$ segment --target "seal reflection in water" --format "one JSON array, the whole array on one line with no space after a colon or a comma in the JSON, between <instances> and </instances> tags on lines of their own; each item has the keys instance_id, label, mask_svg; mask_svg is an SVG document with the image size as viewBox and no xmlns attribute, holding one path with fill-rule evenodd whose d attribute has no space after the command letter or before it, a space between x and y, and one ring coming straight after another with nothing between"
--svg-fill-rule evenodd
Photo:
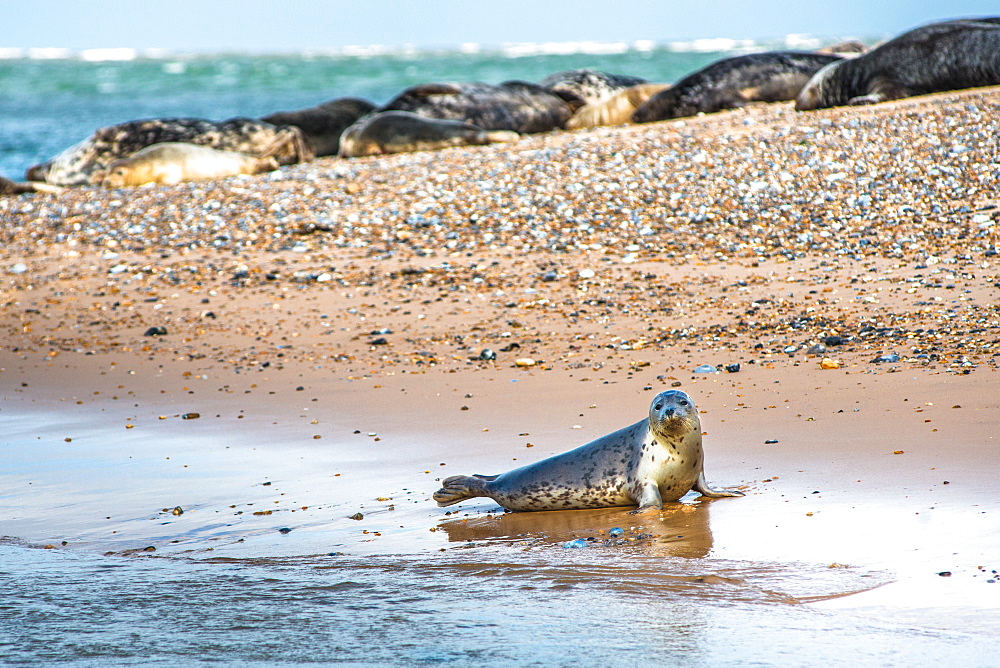
<instances>
[{"instance_id":1,"label":"seal reflection in water","mask_svg":"<svg viewBox=\"0 0 1000 668\"><path fill-rule=\"evenodd\" d=\"M743 496L742 492L719 490L708 487L703 470L703 455L700 420L694 403L686 393L674 389L658 394L651 403L648 418L567 452L503 474L494 476L453 476L445 479L433 497L439 506L448 506L469 498L488 497L510 510L528 511L594 508L638 505L636 512L662 507L663 501L676 501L693 489L708 497L726 497Z\"/></svg>"}]
</instances>

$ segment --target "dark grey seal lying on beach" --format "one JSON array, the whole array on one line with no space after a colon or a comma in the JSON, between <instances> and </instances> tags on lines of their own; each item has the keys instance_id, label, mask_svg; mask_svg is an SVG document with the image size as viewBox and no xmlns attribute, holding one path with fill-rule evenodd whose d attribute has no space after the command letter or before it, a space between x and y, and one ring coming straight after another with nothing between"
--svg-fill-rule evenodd
<instances>
[{"instance_id":1,"label":"dark grey seal lying on beach","mask_svg":"<svg viewBox=\"0 0 1000 668\"><path fill-rule=\"evenodd\" d=\"M410 112L398 111L388 111L374 114L363 118L348 128L341 137L339 155L344 158L439 149L449 147L517 141L521 135L515 132L506 130L487 131L474 125L457 121L427 118Z\"/></svg>"},{"instance_id":2,"label":"dark grey seal lying on beach","mask_svg":"<svg viewBox=\"0 0 1000 668\"><path fill-rule=\"evenodd\" d=\"M465 83L430 83L410 87L381 107L378 111L407 111L429 118L459 121L472 124L484 130L509 130L523 134L543 132L564 127L572 112L570 106L559 97L539 86L526 82L510 81L495 85L475 82Z\"/></svg>"},{"instance_id":3,"label":"dark grey seal lying on beach","mask_svg":"<svg viewBox=\"0 0 1000 668\"><path fill-rule=\"evenodd\" d=\"M588 104L596 104L628 88L646 83L646 79L627 75L610 74L591 69L577 69L554 73L541 80L538 85L567 101L574 110Z\"/></svg>"},{"instance_id":4,"label":"dark grey seal lying on beach","mask_svg":"<svg viewBox=\"0 0 1000 668\"><path fill-rule=\"evenodd\" d=\"M816 73L800 92L796 100L796 109L804 111L843 105L869 104L935 92L1000 84L1000 17L950 21L926 25L904 33L859 57L828 65Z\"/></svg>"},{"instance_id":5,"label":"dark grey seal lying on beach","mask_svg":"<svg viewBox=\"0 0 1000 668\"><path fill-rule=\"evenodd\" d=\"M843 59L838 55L793 51L774 51L730 57L717 61L679 80L674 86L655 95L635 111L632 118L634 122L643 123L716 112L725 109L741 107L751 102L774 102L794 99L804 85L820 68Z\"/></svg>"},{"instance_id":6,"label":"dark grey seal lying on beach","mask_svg":"<svg viewBox=\"0 0 1000 668\"><path fill-rule=\"evenodd\" d=\"M280 111L262 117L261 120L276 126L296 126L302 131L317 157L335 155L339 152L341 135L345 130L363 116L375 110L375 105L363 99L347 97L334 99L309 108L291 111Z\"/></svg>"},{"instance_id":7,"label":"dark grey seal lying on beach","mask_svg":"<svg viewBox=\"0 0 1000 668\"><path fill-rule=\"evenodd\" d=\"M304 138L302 131L295 127L280 128L267 122L246 118L235 118L220 122L191 118L167 118L138 120L98 129L91 137L67 149L49 161L29 168L27 175L28 181L39 181L62 186L84 185L103 177L104 170L115 160L125 158L150 145L167 142L183 142L251 155L275 157L281 165L307 161L314 157Z\"/></svg>"}]
</instances>

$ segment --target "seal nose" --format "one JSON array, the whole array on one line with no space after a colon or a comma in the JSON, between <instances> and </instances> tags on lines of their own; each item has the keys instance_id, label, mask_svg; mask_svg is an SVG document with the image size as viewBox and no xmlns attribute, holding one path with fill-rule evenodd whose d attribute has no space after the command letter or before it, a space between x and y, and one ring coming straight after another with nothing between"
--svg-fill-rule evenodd
<instances>
[{"instance_id":1,"label":"seal nose","mask_svg":"<svg viewBox=\"0 0 1000 668\"><path fill-rule=\"evenodd\" d=\"M665 409L663 413L665 417L672 417L674 414L676 409L672 407Z\"/></svg>"}]
</instances>

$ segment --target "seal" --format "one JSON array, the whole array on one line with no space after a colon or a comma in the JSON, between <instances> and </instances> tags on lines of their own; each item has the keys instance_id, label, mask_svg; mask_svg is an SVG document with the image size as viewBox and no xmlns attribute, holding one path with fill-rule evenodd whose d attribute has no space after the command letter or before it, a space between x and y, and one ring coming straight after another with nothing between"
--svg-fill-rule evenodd
<instances>
[{"instance_id":1,"label":"seal","mask_svg":"<svg viewBox=\"0 0 1000 668\"><path fill-rule=\"evenodd\" d=\"M249 118L235 118L220 122L194 118L158 118L132 121L99 129L89 138L69 148L50 160L28 169L26 179L64 186L84 185L91 183L97 173L102 173L113 161L127 157L144 148L158 143L173 142L191 143L217 149L255 155L271 155L282 165L311 160L313 155L301 131L295 127L280 128L269 123Z\"/></svg>"},{"instance_id":2,"label":"seal","mask_svg":"<svg viewBox=\"0 0 1000 668\"><path fill-rule=\"evenodd\" d=\"M635 110L643 104L654 95L666 89L671 88L669 84L646 83L627 88L609 97L597 102L589 103L578 109L566 124L566 130L574 130L594 127L625 124L630 121Z\"/></svg>"},{"instance_id":3,"label":"seal","mask_svg":"<svg viewBox=\"0 0 1000 668\"><path fill-rule=\"evenodd\" d=\"M801 89L819 69L829 64L843 59L838 55L793 51L773 51L731 57L717 61L681 79L671 88L655 95L635 111L631 120L643 123L716 112L725 109L742 107L751 102L774 102L794 99Z\"/></svg>"},{"instance_id":4,"label":"seal","mask_svg":"<svg viewBox=\"0 0 1000 668\"><path fill-rule=\"evenodd\" d=\"M309 108L292 111L280 111L264 116L260 120L279 127L292 126L300 128L316 157L338 154L342 132L363 116L375 110L375 105L363 99L346 97L334 99Z\"/></svg>"},{"instance_id":5,"label":"seal","mask_svg":"<svg viewBox=\"0 0 1000 668\"><path fill-rule=\"evenodd\" d=\"M469 498L488 497L510 510L531 511L593 508L638 505L637 513L662 506L663 502L677 500L693 489L708 497L728 497L743 496L742 492L712 489L704 477L701 427L697 409L689 396L682 391L669 390L657 394L651 403L648 418L562 454L495 476L453 476L445 479L433 497L439 506L447 506Z\"/></svg>"},{"instance_id":6,"label":"seal","mask_svg":"<svg viewBox=\"0 0 1000 668\"><path fill-rule=\"evenodd\" d=\"M628 88L648 82L644 78L627 75L611 74L587 68L557 72L541 80L538 85L567 101L574 110L586 105L598 103Z\"/></svg>"},{"instance_id":7,"label":"seal","mask_svg":"<svg viewBox=\"0 0 1000 668\"><path fill-rule=\"evenodd\" d=\"M146 183L177 184L185 181L220 178L242 174L255 174L278 169L278 161L273 157L256 157L234 152L222 151L189 143L165 142L147 147L126 158L114 161L107 169L102 182L105 187L112 188L141 185Z\"/></svg>"},{"instance_id":8,"label":"seal","mask_svg":"<svg viewBox=\"0 0 1000 668\"><path fill-rule=\"evenodd\" d=\"M339 155L344 158L440 149L450 147L516 141L521 137L518 133L506 130L487 131L474 125L457 121L426 118L410 112L398 111L380 112L364 118L349 127L342 136Z\"/></svg>"},{"instance_id":9,"label":"seal","mask_svg":"<svg viewBox=\"0 0 1000 668\"><path fill-rule=\"evenodd\" d=\"M55 194L62 192L63 188L40 182L16 182L1 176L0 177L0 195L9 195L31 193L42 193Z\"/></svg>"},{"instance_id":10,"label":"seal","mask_svg":"<svg viewBox=\"0 0 1000 668\"><path fill-rule=\"evenodd\" d=\"M795 108L802 111L846 105L869 104L936 92L1000 84L1000 18L989 18L940 22L910 30L858 57L829 65L820 70L810 79L797 96Z\"/></svg>"},{"instance_id":11,"label":"seal","mask_svg":"<svg viewBox=\"0 0 1000 668\"><path fill-rule=\"evenodd\" d=\"M518 81L509 81L496 85L475 82L467 83L429 83L408 88L381 107L378 111L408 111L425 117L469 123L485 130L507 130L523 134L544 132L563 127L572 113L570 106L558 96L534 84Z\"/></svg>"}]
</instances>

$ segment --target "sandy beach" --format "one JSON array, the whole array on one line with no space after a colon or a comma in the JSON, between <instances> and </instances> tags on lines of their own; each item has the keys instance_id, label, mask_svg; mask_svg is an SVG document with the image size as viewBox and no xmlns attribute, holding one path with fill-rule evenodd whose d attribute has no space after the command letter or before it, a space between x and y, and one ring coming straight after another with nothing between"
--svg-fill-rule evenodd
<instances>
[{"instance_id":1,"label":"sandy beach","mask_svg":"<svg viewBox=\"0 0 1000 668\"><path fill-rule=\"evenodd\" d=\"M414 555L481 564L532 558L555 570L570 553L615 554L607 529L626 528L622 549L654 573L663 564L722 577L737 564L755 564L738 577L794 606L803 603L861 626L891 623L915 635L942 631L936 650L958 647L974 666L994 663L1000 618L1000 384L1000 262L998 258L1000 89L990 88L800 114L783 102L665 123L525 137L515 144L351 160L323 159L260 176L119 190L84 189L0 198L0 415L5 425L1 534L12 544L86 554L194 559ZM701 412L709 483L744 490L746 498L709 500L691 496L637 521L626 510L505 513L486 498L439 510L429 496L448 474L497 473L574 447L643 418L654 393L675 386L692 395ZM594 537L589 551L563 549L564 541Z\"/></svg>"}]
</instances>

